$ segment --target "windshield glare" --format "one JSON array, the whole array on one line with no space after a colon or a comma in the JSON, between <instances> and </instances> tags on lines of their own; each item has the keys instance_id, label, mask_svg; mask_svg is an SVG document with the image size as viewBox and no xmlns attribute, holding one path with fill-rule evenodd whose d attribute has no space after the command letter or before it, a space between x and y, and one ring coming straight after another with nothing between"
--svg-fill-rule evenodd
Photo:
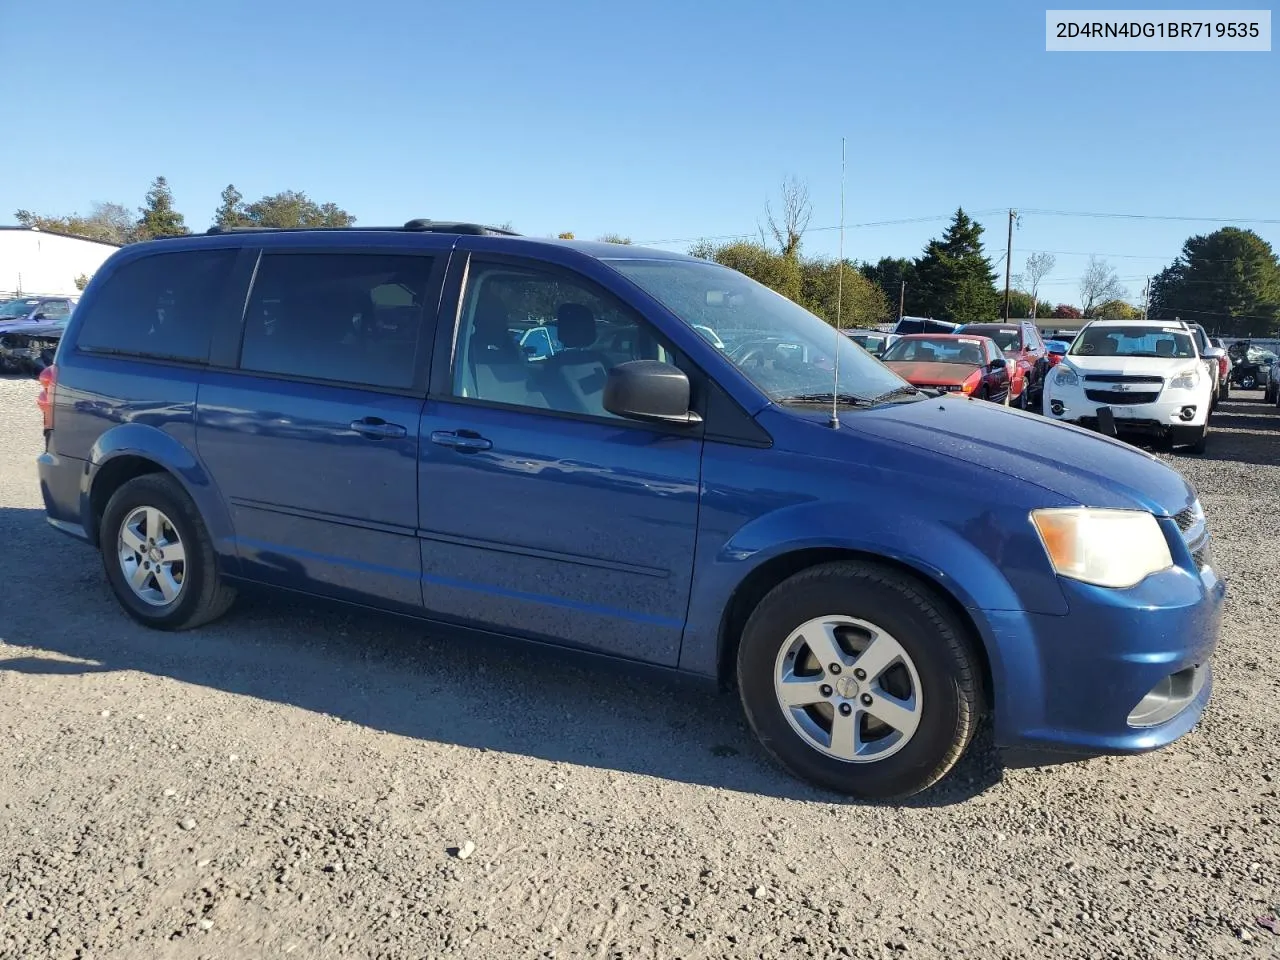
<instances>
[{"instance_id":1,"label":"windshield glare","mask_svg":"<svg viewBox=\"0 0 1280 960\"><path fill-rule=\"evenodd\" d=\"M689 325L709 327L724 344L723 353L764 393L777 402L812 395L846 394L869 401L909 385L846 336L807 310L738 272L711 262L695 260L627 260L605 261ZM837 357L840 382L834 380Z\"/></svg>"},{"instance_id":2,"label":"windshield glare","mask_svg":"<svg viewBox=\"0 0 1280 960\"><path fill-rule=\"evenodd\" d=\"M976 366L984 363L981 340L974 338L951 337L905 338L895 343L882 357L883 361L937 362Z\"/></svg>"},{"instance_id":3,"label":"windshield glare","mask_svg":"<svg viewBox=\"0 0 1280 960\"><path fill-rule=\"evenodd\" d=\"M1194 342L1183 328L1123 327L1110 326L1087 329L1080 334L1071 347L1070 354L1074 356L1110 356L1133 357L1191 358L1197 357Z\"/></svg>"},{"instance_id":4,"label":"windshield glare","mask_svg":"<svg viewBox=\"0 0 1280 960\"><path fill-rule=\"evenodd\" d=\"M0 304L0 316L16 317L27 315L31 310L39 301L37 300L29 300L19 299Z\"/></svg>"}]
</instances>

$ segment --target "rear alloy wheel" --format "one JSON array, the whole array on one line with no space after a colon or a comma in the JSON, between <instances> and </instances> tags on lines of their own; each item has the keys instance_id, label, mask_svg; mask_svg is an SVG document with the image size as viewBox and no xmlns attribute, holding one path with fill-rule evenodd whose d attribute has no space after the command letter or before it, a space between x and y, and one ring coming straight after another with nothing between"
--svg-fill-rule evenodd
<instances>
[{"instance_id":1,"label":"rear alloy wheel","mask_svg":"<svg viewBox=\"0 0 1280 960\"><path fill-rule=\"evenodd\" d=\"M111 497L101 519L99 541L107 577L121 605L133 618L150 627L166 630L181 630L199 626L222 615L234 601L235 591L221 582L212 543L196 507L180 484L170 475L158 473L141 476L122 485Z\"/></svg>"},{"instance_id":2,"label":"rear alloy wheel","mask_svg":"<svg viewBox=\"0 0 1280 960\"><path fill-rule=\"evenodd\" d=\"M952 769L972 739L982 703L979 665L964 628L944 604L922 585L892 570L865 563L831 563L812 568L785 581L763 598L746 625L738 654L737 675L740 694L749 723L767 750L784 766L803 779L839 793L877 799L905 797L930 787Z\"/></svg>"},{"instance_id":3,"label":"rear alloy wheel","mask_svg":"<svg viewBox=\"0 0 1280 960\"><path fill-rule=\"evenodd\" d=\"M1242 389L1254 389L1257 385L1257 378L1252 374L1245 374L1238 382Z\"/></svg>"}]
</instances>

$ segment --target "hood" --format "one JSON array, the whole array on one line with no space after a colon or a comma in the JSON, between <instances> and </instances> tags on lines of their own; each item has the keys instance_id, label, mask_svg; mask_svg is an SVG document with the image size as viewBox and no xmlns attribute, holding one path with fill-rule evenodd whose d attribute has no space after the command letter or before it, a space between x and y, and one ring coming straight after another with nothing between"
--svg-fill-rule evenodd
<instances>
[{"instance_id":1,"label":"hood","mask_svg":"<svg viewBox=\"0 0 1280 960\"><path fill-rule=\"evenodd\" d=\"M945 362L905 361L889 361L883 364L913 385L947 385L960 384L978 368L974 365Z\"/></svg>"},{"instance_id":2,"label":"hood","mask_svg":"<svg viewBox=\"0 0 1280 960\"><path fill-rule=\"evenodd\" d=\"M17 330L25 330L35 325L34 321L24 318L0 318L0 333Z\"/></svg>"},{"instance_id":3,"label":"hood","mask_svg":"<svg viewBox=\"0 0 1280 960\"><path fill-rule=\"evenodd\" d=\"M990 403L953 397L882 406L841 417L841 429L928 451L976 465L1031 483L1080 505L1103 508L1144 509L1163 516L1177 514L1196 496L1181 475L1154 457L1121 442L1084 429Z\"/></svg>"},{"instance_id":4,"label":"hood","mask_svg":"<svg viewBox=\"0 0 1280 960\"><path fill-rule=\"evenodd\" d=\"M1065 362L1082 375L1101 374L1134 375L1171 377L1183 370L1197 365L1202 361L1196 357L1176 358L1072 355L1064 358Z\"/></svg>"}]
</instances>

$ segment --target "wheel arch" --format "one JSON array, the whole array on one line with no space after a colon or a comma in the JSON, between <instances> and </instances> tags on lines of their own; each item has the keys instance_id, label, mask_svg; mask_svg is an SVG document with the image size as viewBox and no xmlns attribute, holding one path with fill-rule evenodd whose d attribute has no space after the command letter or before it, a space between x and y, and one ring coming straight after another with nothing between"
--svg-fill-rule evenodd
<instances>
[{"instance_id":1,"label":"wheel arch","mask_svg":"<svg viewBox=\"0 0 1280 960\"><path fill-rule=\"evenodd\" d=\"M140 476L161 472L173 478L192 501L215 544L231 542L232 530L229 513L206 471L188 447L171 435L152 426L134 423L122 425L102 435L92 448L81 491L81 510L84 527L91 543L99 546L99 529L104 511L112 495L126 483Z\"/></svg>"},{"instance_id":2,"label":"wheel arch","mask_svg":"<svg viewBox=\"0 0 1280 960\"><path fill-rule=\"evenodd\" d=\"M993 704L994 683L990 658L982 633L969 610L956 594L931 573L902 560L848 547L809 547L783 553L757 565L738 585L724 609L718 634L717 681L723 690L733 686L737 656L743 630L751 614L769 592L787 579L807 569L828 563L853 561L877 566L909 579L948 609L962 626L981 665L985 706L989 711Z\"/></svg>"}]
</instances>

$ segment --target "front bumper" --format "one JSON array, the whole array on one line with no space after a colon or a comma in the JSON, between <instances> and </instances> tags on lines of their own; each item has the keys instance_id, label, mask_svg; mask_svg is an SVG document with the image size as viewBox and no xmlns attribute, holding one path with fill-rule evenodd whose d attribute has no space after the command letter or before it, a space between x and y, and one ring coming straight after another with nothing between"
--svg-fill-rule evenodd
<instances>
[{"instance_id":1,"label":"front bumper","mask_svg":"<svg viewBox=\"0 0 1280 960\"><path fill-rule=\"evenodd\" d=\"M1209 560L1202 568L1183 545L1175 557L1176 566L1126 590L1099 588L1067 580L1060 581L1070 609L1064 617L1007 611L983 611L983 628L991 655L996 743L1001 747L1076 755L1140 753L1167 745L1192 729L1205 709L1212 691L1211 657L1219 636L1225 587ZM1169 537L1182 543L1175 529Z\"/></svg>"},{"instance_id":2,"label":"front bumper","mask_svg":"<svg viewBox=\"0 0 1280 960\"><path fill-rule=\"evenodd\" d=\"M1197 389L1149 388L1132 388L1127 391L1112 390L1104 384L1070 387L1059 386L1055 380L1045 390L1044 414L1051 419L1093 427L1097 424L1099 409L1110 409L1118 431L1165 433L1175 427L1194 428L1206 425L1212 403L1212 387L1206 384ZM1152 402L1133 403L1132 398L1153 392L1158 395Z\"/></svg>"}]
</instances>

